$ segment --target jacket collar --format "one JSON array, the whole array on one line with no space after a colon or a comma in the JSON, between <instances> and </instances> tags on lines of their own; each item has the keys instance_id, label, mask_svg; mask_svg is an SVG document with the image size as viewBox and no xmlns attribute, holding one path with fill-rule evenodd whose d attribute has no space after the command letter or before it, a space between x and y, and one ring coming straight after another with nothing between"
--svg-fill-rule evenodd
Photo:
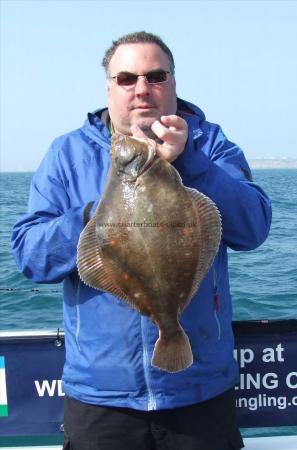
<instances>
[{"instance_id":1,"label":"jacket collar","mask_svg":"<svg viewBox=\"0 0 297 450\"><path fill-rule=\"evenodd\" d=\"M201 109L195 105L187 101L178 98L178 110L180 114L186 121L190 130L191 130L194 141L202 136L203 132L200 126L201 122L205 120L205 115Z\"/></svg>"}]
</instances>

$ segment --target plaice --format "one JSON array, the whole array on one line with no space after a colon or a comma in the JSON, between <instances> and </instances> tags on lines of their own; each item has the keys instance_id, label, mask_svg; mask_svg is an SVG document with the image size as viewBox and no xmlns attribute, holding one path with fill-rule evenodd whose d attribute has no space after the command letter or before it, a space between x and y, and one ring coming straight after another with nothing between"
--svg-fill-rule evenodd
<instances>
[{"instance_id":1,"label":"plaice","mask_svg":"<svg viewBox=\"0 0 297 450\"><path fill-rule=\"evenodd\" d=\"M221 237L221 220L217 207L209 198L196 190L184 186L178 173L172 165L156 155L156 144L153 140L136 138L114 133L112 138L111 155L112 163L104 193L95 213L81 234L78 245L77 265L80 277L88 285L94 288L112 293L137 310L140 314L147 315L159 327L159 338L156 342L152 359L152 365L168 372L177 372L190 366L194 361L189 340L179 322L179 318L197 290L209 269L218 250Z\"/></svg>"}]
</instances>

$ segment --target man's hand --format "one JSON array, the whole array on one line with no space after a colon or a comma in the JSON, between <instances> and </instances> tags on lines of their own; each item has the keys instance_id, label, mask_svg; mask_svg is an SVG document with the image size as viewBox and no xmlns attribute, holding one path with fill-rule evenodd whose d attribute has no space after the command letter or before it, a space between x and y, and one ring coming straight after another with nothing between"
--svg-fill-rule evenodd
<instances>
[{"instance_id":1,"label":"man's hand","mask_svg":"<svg viewBox=\"0 0 297 450\"><path fill-rule=\"evenodd\" d=\"M160 157L167 160L169 162L173 162L184 150L188 135L188 126L184 119L175 115L171 115L167 116L161 116L160 121L156 120L152 125L151 128L154 133L164 144L157 144L157 152ZM147 138L146 134L136 125L131 125L131 132L133 136L138 137Z\"/></svg>"}]
</instances>

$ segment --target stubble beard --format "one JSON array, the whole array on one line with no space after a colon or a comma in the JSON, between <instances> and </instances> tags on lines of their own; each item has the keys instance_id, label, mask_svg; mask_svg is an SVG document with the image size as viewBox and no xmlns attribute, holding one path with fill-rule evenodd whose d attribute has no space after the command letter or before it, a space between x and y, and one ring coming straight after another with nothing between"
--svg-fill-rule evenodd
<instances>
[{"instance_id":1,"label":"stubble beard","mask_svg":"<svg viewBox=\"0 0 297 450\"><path fill-rule=\"evenodd\" d=\"M160 120L160 117L139 117L132 121L131 125L134 124L138 126L146 135L149 138L155 140L157 139L156 135L154 133L151 128L152 124L157 120Z\"/></svg>"}]
</instances>

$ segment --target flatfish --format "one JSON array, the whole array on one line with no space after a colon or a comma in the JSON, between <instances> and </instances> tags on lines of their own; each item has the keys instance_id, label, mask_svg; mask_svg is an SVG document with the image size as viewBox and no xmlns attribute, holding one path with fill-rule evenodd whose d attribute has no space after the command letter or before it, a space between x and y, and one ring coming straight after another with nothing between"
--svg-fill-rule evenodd
<instances>
[{"instance_id":1,"label":"flatfish","mask_svg":"<svg viewBox=\"0 0 297 450\"><path fill-rule=\"evenodd\" d=\"M78 245L77 264L80 277L86 284L94 288L112 293L137 310L140 314L147 315L159 329L159 337L156 342L152 358L152 366L170 372L177 372L190 366L194 362L189 339L179 323L179 318L197 290L210 267L219 247L221 236L221 220L217 207L209 198L196 190L184 186L177 171L170 163L156 155L156 144L153 140L131 137L117 133L112 136L111 155L112 162L104 192L94 215L81 233Z\"/></svg>"}]
</instances>

